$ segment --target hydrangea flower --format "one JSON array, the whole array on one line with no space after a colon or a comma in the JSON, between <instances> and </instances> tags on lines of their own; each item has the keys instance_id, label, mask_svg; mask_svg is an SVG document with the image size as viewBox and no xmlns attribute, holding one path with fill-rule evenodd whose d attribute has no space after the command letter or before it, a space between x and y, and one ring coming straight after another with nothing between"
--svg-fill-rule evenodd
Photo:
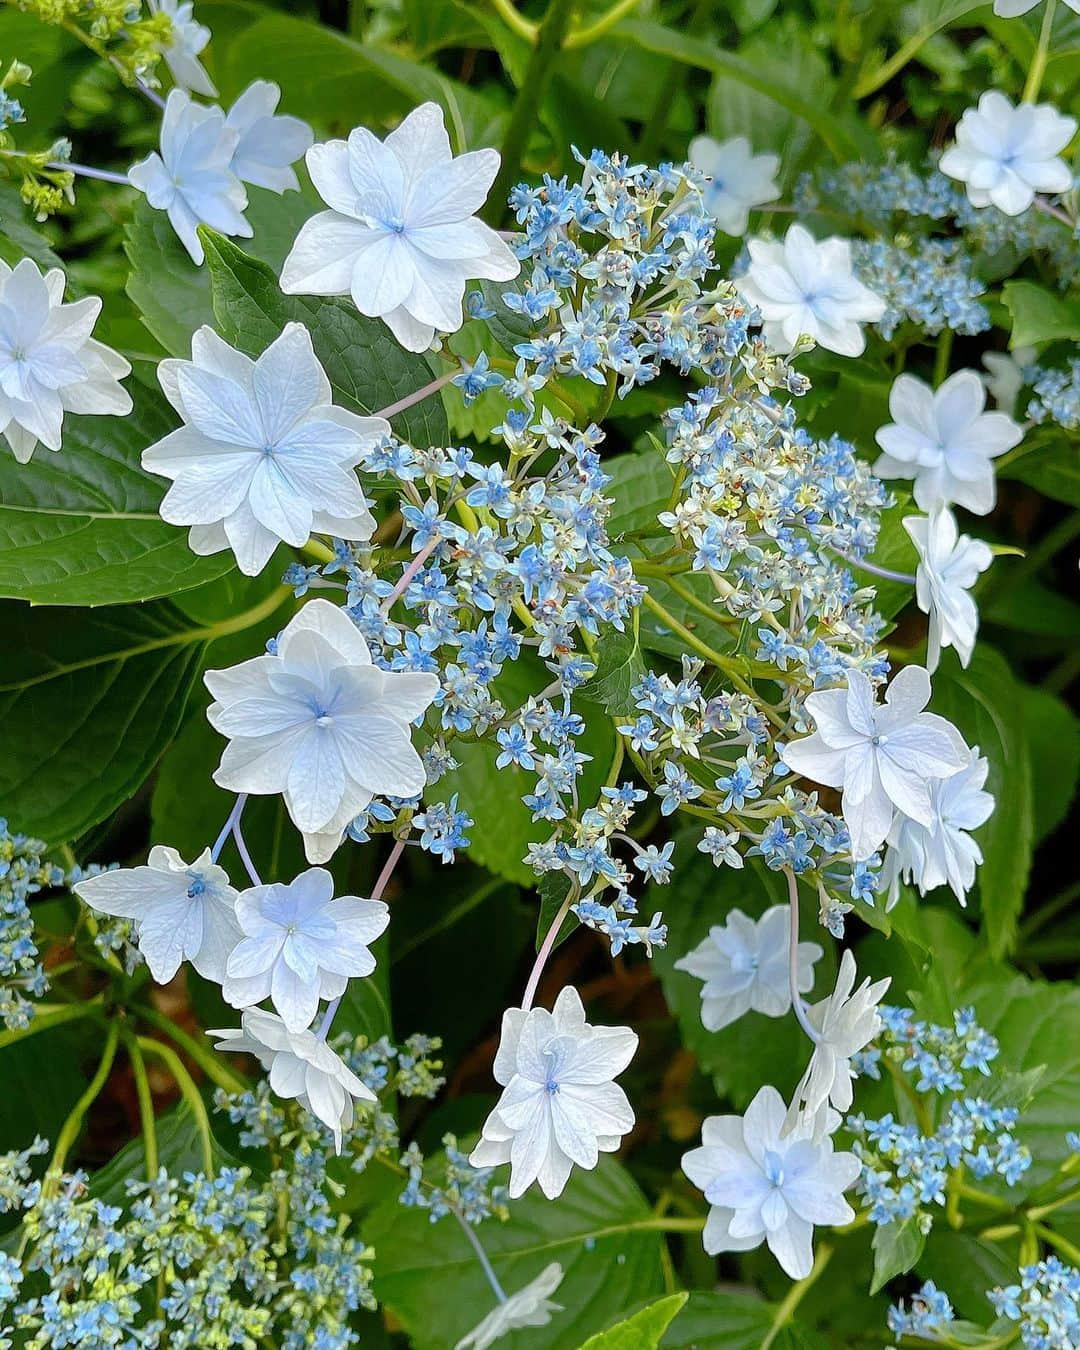
<instances>
[{"instance_id":1,"label":"hydrangea flower","mask_svg":"<svg viewBox=\"0 0 1080 1350\"><path fill-rule=\"evenodd\" d=\"M431 102L414 109L382 143L366 127L355 128L348 138L313 146L305 156L312 181L329 209L305 222L284 265L280 285L288 294L351 295L360 313L383 319L404 348L419 352L430 346L437 331L455 332L463 322L462 305L467 278L506 280L518 275L519 263L504 241L473 214L482 207L499 167L499 153L488 148L452 157L441 109Z\"/></svg>"},{"instance_id":2,"label":"hydrangea flower","mask_svg":"<svg viewBox=\"0 0 1080 1350\"><path fill-rule=\"evenodd\" d=\"M424 765L411 743L410 724L424 713L440 688L437 676L425 673L384 671L373 665L366 641L342 607L317 598L302 607L277 640L276 653L259 656L227 669L206 671L204 680L215 700L206 713L212 726L230 739L213 780L232 791L259 794L282 793L291 818L303 834L308 861L325 862L339 846L348 825L378 793L407 798L418 795L425 783Z\"/></svg>"},{"instance_id":3,"label":"hydrangea flower","mask_svg":"<svg viewBox=\"0 0 1080 1350\"><path fill-rule=\"evenodd\" d=\"M563 1279L563 1269L559 1263L552 1263L527 1285L502 1301L467 1335L456 1343L455 1350L485 1350L509 1332L522 1328L543 1326L550 1323L552 1313L563 1310L561 1305L552 1301L550 1297L558 1288Z\"/></svg>"},{"instance_id":4,"label":"hydrangea flower","mask_svg":"<svg viewBox=\"0 0 1080 1350\"><path fill-rule=\"evenodd\" d=\"M981 355L981 362L987 373L980 376L988 392L998 408L1011 417L1014 413L1018 396L1027 380L1025 372L1034 363L1037 353L1034 347L1021 347L1009 352L986 351Z\"/></svg>"},{"instance_id":5,"label":"hydrangea flower","mask_svg":"<svg viewBox=\"0 0 1080 1350\"><path fill-rule=\"evenodd\" d=\"M91 336L103 303L91 295L72 303L64 303L65 276L60 269L52 269L43 275L32 259L24 258L13 268L0 259L0 433L19 463L28 463L39 441L54 452L61 449L64 412L124 416L132 410L132 399L117 381L130 373L131 366L124 358Z\"/></svg>"},{"instance_id":6,"label":"hydrangea flower","mask_svg":"<svg viewBox=\"0 0 1080 1350\"><path fill-rule=\"evenodd\" d=\"M596 1168L599 1152L614 1152L634 1123L634 1113L622 1089L612 1080L628 1066L639 1040L630 1028L592 1026L586 1022L581 998L573 987L564 987L551 1010L510 1008L504 1012L499 1046L494 1063L494 1077L504 1090L483 1126L481 1138L469 1158L475 1167L490 1167L510 1162L509 1196L517 1199L536 1181L549 1200L561 1195L574 1164L589 1170Z\"/></svg>"},{"instance_id":7,"label":"hydrangea flower","mask_svg":"<svg viewBox=\"0 0 1080 1350\"><path fill-rule=\"evenodd\" d=\"M226 871L213 862L208 848L188 865L174 848L159 845L151 848L146 865L105 871L77 882L73 889L86 904L100 913L134 921L139 948L156 982L163 984L172 979L185 959L204 977L219 982L224 978L226 958L241 936L235 913L236 890L231 886Z\"/></svg>"},{"instance_id":8,"label":"hydrangea flower","mask_svg":"<svg viewBox=\"0 0 1080 1350\"><path fill-rule=\"evenodd\" d=\"M231 171L243 182L279 193L299 189L299 181L292 165L312 147L313 135L310 125L295 116L275 115L281 92L277 83L257 79L244 91L232 106L226 118L226 127L237 133L238 138L230 164Z\"/></svg>"},{"instance_id":9,"label":"hydrangea flower","mask_svg":"<svg viewBox=\"0 0 1080 1350\"><path fill-rule=\"evenodd\" d=\"M815 1142L805 1126L785 1130L785 1105L775 1087L761 1087L743 1116L709 1116L702 1126L702 1146L686 1153L681 1161L684 1174L703 1191L710 1208L702 1236L707 1254L755 1249L764 1241L786 1273L795 1280L806 1278L813 1265L812 1235L815 1224L841 1225L854 1219L854 1211L842 1195L858 1176L860 1163L853 1153L836 1152L830 1137Z\"/></svg>"},{"instance_id":10,"label":"hydrangea flower","mask_svg":"<svg viewBox=\"0 0 1080 1350\"><path fill-rule=\"evenodd\" d=\"M835 237L817 242L804 226L792 224L782 243L756 238L747 241L751 264L734 282L741 295L761 312L765 338L776 352L790 352L801 335L810 335L820 346L845 356L859 356L866 345L861 323L880 320L886 309L885 302L855 278L850 241Z\"/></svg>"},{"instance_id":11,"label":"hydrangea flower","mask_svg":"<svg viewBox=\"0 0 1080 1350\"><path fill-rule=\"evenodd\" d=\"M160 135L160 152L154 152L131 167L127 175L132 186L144 193L151 207L166 211L171 224L196 266L204 262L204 251L196 230L203 222L224 235L251 237L253 230L243 214L248 204L247 193L231 166L239 140L239 131L226 125L225 115L219 107L207 108L194 103L186 92L174 88L167 97Z\"/></svg>"},{"instance_id":12,"label":"hydrangea flower","mask_svg":"<svg viewBox=\"0 0 1080 1350\"><path fill-rule=\"evenodd\" d=\"M1028 12L1039 4L1041 0L994 0L994 14L1000 17L1010 18L1020 16ZM1065 4L1076 13L1080 13L1080 0L1064 0Z\"/></svg>"},{"instance_id":13,"label":"hydrangea flower","mask_svg":"<svg viewBox=\"0 0 1080 1350\"><path fill-rule=\"evenodd\" d=\"M713 926L704 940L686 956L675 962L675 968L704 981L701 991L701 1018L706 1030L717 1031L734 1022L751 1010L778 1018L790 1012L791 999L788 969L789 941L787 905L770 906L756 921L737 908L731 910L723 926ZM823 949L814 942L798 943L798 989L805 994L814 986L813 964L823 956Z\"/></svg>"},{"instance_id":14,"label":"hydrangea flower","mask_svg":"<svg viewBox=\"0 0 1080 1350\"><path fill-rule=\"evenodd\" d=\"M704 134L693 139L689 146L689 162L709 179L703 194L705 208L725 233L740 237L745 233L751 209L777 199L781 194L776 178L779 167L779 156L771 153L754 154L746 137L736 136L721 143Z\"/></svg>"},{"instance_id":15,"label":"hydrangea flower","mask_svg":"<svg viewBox=\"0 0 1080 1350\"><path fill-rule=\"evenodd\" d=\"M788 767L818 783L842 789L842 811L851 836L851 855L858 861L870 858L887 836L896 809L928 826L933 820L928 781L958 772L968 761L968 750L956 728L943 717L924 711L932 690L926 669L908 665L896 675L886 690L884 707L876 704L874 687L865 673L855 670L847 671L847 688L818 691L806 697L806 708L817 724L814 734L786 745L782 756Z\"/></svg>"},{"instance_id":16,"label":"hydrangea flower","mask_svg":"<svg viewBox=\"0 0 1080 1350\"><path fill-rule=\"evenodd\" d=\"M964 369L953 374L935 390L914 375L902 374L893 382L888 403L894 421L878 429L874 436L883 452L874 465L874 473L883 478L912 478L914 500L924 512L953 502L981 515L992 510L997 497L992 460L1019 444L1023 435L1021 427L1002 411L985 412L986 387L975 371Z\"/></svg>"},{"instance_id":17,"label":"hydrangea flower","mask_svg":"<svg viewBox=\"0 0 1080 1350\"><path fill-rule=\"evenodd\" d=\"M993 561L992 549L984 542L959 534L955 517L947 507L938 507L927 516L903 517L903 526L915 545L919 558L916 574L916 597L919 608L929 616L927 670L932 674L937 668L942 647L954 646L963 667L968 665L974 648L978 626L978 608L970 592L978 577Z\"/></svg>"},{"instance_id":18,"label":"hydrangea flower","mask_svg":"<svg viewBox=\"0 0 1080 1350\"><path fill-rule=\"evenodd\" d=\"M255 362L229 345L205 325L192 336L192 360L167 359L158 364L158 381L185 424L143 451L142 467L173 480L158 510L172 524L190 526L189 541L193 551L203 556L231 548L243 573L257 576L281 541L302 547L314 530L348 540L368 540L376 526L353 468L390 430L385 419L360 416L332 405L332 390L303 325L291 322Z\"/></svg>"},{"instance_id":19,"label":"hydrangea flower","mask_svg":"<svg viewBox=\"0 0 1080 1350\"><path fill-rule=\"evenodd\" d=\"M288 1030L298 1032L312 1024L320 999L331 1000L343 994L350 978L371 975L377 964L368 947L385 929L389 921L389 907L380 901L349 896L334 899L334 878L323 868L311 868L290 882L253 887L241 893L236 901L236 919L244 935L227 958L222 994L233 1007L247 1008L269 997Z\"/></svg>"},{"instance_id":20,"label":"hydrangea flower","mask_svg":"<svg viewBox=\"0 0 1080 1350\"><path fill-rule=\"evenodd\" d=\"M1007 216L1016 216L1030 207L1037 192L1066 193L1072 184L1072 174L1061 154L1077 130L1077 121L1047 104L1013 103L999 90L984 91L976 107L965 110L956 128L956 143L948 147L939 159L941 172L966 184L969 199L975 207L995 206Z\"/></svg>"},{"instance_id":21,"label":"hydrangea flower","mask_svg":"<svg viewBox=\"0 0 1080 1350\"><path fill-rule=\"evenodd\" d=\"M162 54L176 84L181 89L212 98L217 97L217 90L198 58L212 37L208 27L196 21L193 13L194 7L190 0L148 0L151 14L167 14L171 25L171 42L163 49Z\"/></svg>"}]
</instances>

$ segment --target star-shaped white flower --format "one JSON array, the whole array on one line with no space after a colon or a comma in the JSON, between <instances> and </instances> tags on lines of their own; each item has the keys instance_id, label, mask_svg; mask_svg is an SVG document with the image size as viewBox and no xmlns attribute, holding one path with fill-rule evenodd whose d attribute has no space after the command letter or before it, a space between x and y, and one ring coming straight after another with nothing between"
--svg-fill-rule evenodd
<instances>
[{"instance_id":1,"label":"star-shaped white flower","mask_svg":"<svg viewBox=\"0 0 1080 1350\"><path fill-rule=\"evenodd\" d=\"M929 616L927 666L929 673L936 671L942 647L954 646L963 667L968 666L974 646L978 627L978 608L970 592L978 577L993 561L992 549L984 542L959 534L955 517L947 507L938 507L927 516L908 516L903 518L903 526L915 545L919 558L916 574L916 597L919 608Z\"/></svg>"},{"instance_id":2,"label":"star-shaped white flower","mask_svg":"<svg viewBox=\"0 0 1080 1350\"><path fill-rule=\"evenodd\" d=\"M313 531L351 540L368 540L376 526L353 468L391 429L385 419L360 416L332 405L332 389L302 324L291 323L255 362L230 346L205 325L192 336L192 360L167 359L158 364L158 381L185 424L149 447L142 454L142 467L173 481L158 510L171 524L191 526L189 538L192 551L205 556L230 547L245 575L258 575L281 540L302 547Z\"/></svg>"},{"instance_id":3,"label":"star-shaped white flower","mask_svg":"<svg viewBox=\"0 0 1080 1350\"><path fill-rule=\"evenodd\" d=\"M1023 435L1021 427L1002 411L985 412L986 388L973 370L958 370L935 390L914 375L902 374L893 382L888 403L894 421L878 429L874 436L884 452L872 467L880 478L914 478L913 495L918 506L926 512L938 505L960 504L976 514L987 514L995 505L996 489L992 460L1019 444Z\"/></svg>"},{"instance_id":4,"label":"star-shaped white flower","mask_svg":"<svg viewBox=\"0 0 1080 1350\"><path fill-rule=\"evenodd\" d=\"M720 143L710 136L698 136L691 141L689 148L689 162L711 179L704 192L705 209L715 218L720 229L730 235L741 237L747 228L751 209L777 199L781 193L776 178L780 157L771 153L754 154L746 137L740 135Z\"/></svg>"},{"instance_id":5,"label":"star-shaped white flower","mask_svg":"<svg viewBox=\"0 0 1080 1350\"><path fill-rule=\"evenodd\" d=\"M241 936L234 909L237 894L223 868L212 862L208 848L190 865L173 848L155 845L150 851L146 865L106 871L79 881L73 889L86 904L100 913L131 920L136 924L137 943L155 981L164 984L174 977L182 962L188 960L200 975L219 983L224 976L227 956Z\"/></svg>"},{"instance_id":6,"label":"star-shaped white flower","mask_svg":"<svg viewBox=\"0 0 1080 1350\"><path fill-rule=\"evenodd\" d=\"M864 672L848 670L846 689L830 689L809 694L805 706L817 725L814 734L785 745L782 758L790 768L815 782L842 789L842 810L851 838L852 857L867 860L884 841L892 824L894 808L929 826L933 819L928 780L947 777L968 764L968 749L956 728L943 717L924 711L932 692L927 670L910 665L899 672L886 689L884 706L876 704L874 687Z\"/></svg>"},{"instance_id":7,"label":"star-shaped white flower","mask_svg":"<svg viewBox=\"0 0 1080 1350\"><path fill-rule=\"evenodd\" d=\"M230 739L213 779L223 788L259 795L282 793L291 818L303 834L308 861L326 862L341 842L346 828L377 794L409 798L419 794L426 783L423 764L411 741L410 725L426 711L440 687L435 674L384 671L373 664L367 643L343 608L321 598L305 604L277 639L276 654L259 656L228 669L207 671L203 678L215 700L206 713L212 726Z\"/></svg>"},{"instance_id":8,"label":"star-shaped white flower","mask_svg":"<svg viewBox=\"0 0 1080 1350\"><path fill-rule=\"evenodd\" d=\"M994 206L1007 215L1016 216L1030 207L1037 192L1056 194L1070 190L1073 175L1061 154L1077 130L1077 119L1062 115L1050 104L1021 103L1015 106L1001 91L991 90L981 95L977 108L967 108L956 127L956 143L945 150L938 165L943 173L966 184L969 199L975 207Z\"/></svg>"},{"instance_id":9,"label":"star-shaped white flower","mask_svg":"<svg viewBox=\"0 0 1080 1350\"><path fill-rule=\"evenodd\" d=\"M613 1152L634 1123L634 1114L624 1091L612 1080L628 1066L639 1039L628 1027L593 1027L585 1021L583 1005L575 989L566 986L560 993L552 1010L511 1008L504 1011L500 1042L494 1065L494 1077L504 1090L484 1124L481 1138L469 1158L475 1167L490 1167L510 1162L509 1196L517 1199L536 1181L550 1200L562 1193L574 1164L591 1171L596 1166L600 1152Z\"/></svg>"},{"instance_id":10,"label":"star-shaped white flower","mask_svg":"<svg viewBox=\"0 0 1080 1350\"><path fill-rule=\"evenodd\" d=\"M226 126L239 135L230 166L233 173L244 182L279 193L299 189L299 180L291 166L311 148L314 138L310 126L296 116L274 115L282 92L276 83L257 79L239 96L227 115Z\"/></svg>"},{"instance_id":11,"label":"star-shaped white flower","mask_svg":"<svg viewBox=\"0 0 1080 1350\"><path fill-rule=\"evenodd\" d=\"M683 1155L682 1170L703 1192L711 1207L702 1236L707 1254L756 1249L764 1240L784 1271L794 1280L806 1278L813 1265L812 1237L815 1224L841 1225L854 1219L854 1211L842 1196L859 1174L860 1163L853 1153L836 1152L829 1136L815 1142L806 1126L785 1132L785 1105L775 1087L763 1086L742 1116L712 1116L703 1121L702 1146Z\"/></svg>"},{"instance_id":12,"label":"star-shaped white flower","mask_svg":"<svg viewBox=\"0 0 1080 1350\"><path fill-rule=\"evenodd\" d=\"M131 411L133 401L118 381L131 372L128 361L90 336L103 304L97 296L63 304L65 278L61 269L52 269L43 276L34 261L24 257L13 269L0 259L0 433L20 464L29 461L39 441L52 451L60 451L64 412L123 416Z\"/></svg>"},{"instance_id":13,"label":"star-shaped white flower","mask_svg":"<svg viewBox=\"0 0 1080 1350\"><path fill-rule=\"evenodd\" d=\"M1009 352L986 351L981 355L981 362L987 373L980 376L988 392L998 408L1010 416L1015 413L1016 401L1025 382L1025 369L1035 361L1037 353L1034 347L1021 347Z\"/></svg>"},{"instance_id":14,"label":"star-shaped white flower","mask_svg":"<svg viewBox=\"0 0 1080 1350\"><path fill-rule=\"evenodd\" d=\"M297 1100L333 1132L337 1153L341 1151L343 1132L351 1127L354 1117L354 1100L372 1102L377 1100L376 1096L326 1043L310 1030L290 1031L278 1015L258 1009L243 1012L240 1028L210 1030L207 1034L219 1038L217 1049L254 1054L268 1073L271 1088L279 1097Z\"/></svg>"},{"instance_id":15,"label":"star-shaped white flower","mask_svg":"<svg viewBox=\"0 0 1080 1350\"><path fill-rule=\"evenodd\" d=\"M761 311L765 339L776 352L789 353L800 336L807 333L822 347L846 356L860 356L866 344L861 324L878 320L885 311L885 302L854 276L849 240L834 237L817 242L802 225L792 224L782 243L756 238L748 240L750 266L734 283L744 299Z\"/></svg>"},{"instance_id":16,"label":"star-shaped white flower","mask_svg":"<svg viewBox=\"0 0 1080 1350\"><path fill-rule=\"evenodd\" d=\"M193 4L186 0L149 0L150 11L154 14L165 14L170 18L172 29L172 41L162 54L178 88L212 98L217 96L217 90L198 58L211 39L211 29L193 19Z\"/></svg>"},{"instance_id":17,"label":"star-shaped white flower","mask_svg":"<svg viewBox=\"0 0 1080 1350\"><path fill-rule=\"evenodd\" d=\"M370 975L377 965L368 947L386 928L390 912L384 902L348 896L335 899L333 876L323 868L311 868L291 882L256 886L241 893L236 902L236 916L243 935L228 957L222 991L226 1001L236 1008L248 1008L268 997L289 1030L298 1032L312 1024L321 999L330 1000L343 994L350 978Z\"/></svg>"},{"instance_id":18,"label":"star-shaped white flower","mask_svg":"<svg viewBox=\"0 0 1080 1350\"><path fill-rule=\"evenodd\" d=\"M1020 16L1028 12L1039 4L1041 0L994 0L994 14L999 17L1011 18ZM1074 12L1080 14L1080 0L1064 0L1065 4Z\"/></svg>"},{"instance_id":19,"label":"star-shaped white flower","mask_svg":"<svg viewBox=\"0 0 1080 1350\"><path fill-rule=\"evenodd\" d=\"M772 906L756 921L737 908L730 911L724 925L711 927L709 935L693 951L676 962L674 967L704 981L701 991L703 1027L715 1032L734 1022L751 1010L773 1017L784 1016L791 1008L788 962L789 943L788 906ZM807 993L813 986L813 965L824 953L817 943L800 942L798 948L798 989Z\"/></svg>"},{"instance_id":20,"label":"star-shaped white flower","mask_svg":"<svg viewBox=\"0 0 1080 1350\"><path fill-rule=\"evenodd\" d=\"M204 262L204 251L196 229L203 222L224 235L250 237L253 232L243 213L248 203L245 188L230 166L239 141L239 131L227 126L224 113L219 107L208 108L194 103L186 92L175 88L168 96L162 122L159 153L154 152L131 167L127 176L132 185L144 194L152 208L165 210L172 226L197 266Z\"/></svg>"},{"instance_id":21,"label":"star-shaped white flower","mask_svg":"<svg viewBox=\"0 0 1080 1350\"><path fill-rule=\"evenodd\" d=\"M552 1263L527 1285L501 1302L467 1335L456 1343L455 1350L485 1350L508 1333L521 1328L543 1326L550 1323L552 1313L563 1310L561 1305L550 1300L550 1295L557 1290L563 1279L563 1270L560 1264Z\"/></svg>"},{"instance_id":22,"label":"star-shaped white flower","mask_svg":"<svg viewBox=\"0 0 1080 1350\"><path fill-rule=\"evenodd\" d=\"M436 332L455 332L463 323L462 302L468 278L507 280L517 275L521 266L503 240L473 214L482 207L499 168L499 154L488 148L452 157L441 109L431 102L415 108L382 143L364 127L354 129L348 138L315 145L305 156L312 182L330 209L305 222L283 267L281 286L287 294L350 295L361 314L382 318L405 349L420 352L431 345Z\"/></svg>"},{"instance_id":23,"label":"star-shaped white flower","mask_svg":"<svg viewBox=\"0 0 1080 1350\"><path fill-rule=\"evenodd\" d=\"M820 1033L806 1071L797 1087L788 1116L788 1127L797 1133L801 1129L811 1129L815 1140L830 1132L834 1117L831 1109L844 1114L851 1107L853 1098L851 1058L872 1041L881 1027L877 1010L891 983L890 977L871 983L868 978L855 990L856 964L850 950L845 948L833 993L807 1010L807 1017Z\"/></svg>"}]
</instances>

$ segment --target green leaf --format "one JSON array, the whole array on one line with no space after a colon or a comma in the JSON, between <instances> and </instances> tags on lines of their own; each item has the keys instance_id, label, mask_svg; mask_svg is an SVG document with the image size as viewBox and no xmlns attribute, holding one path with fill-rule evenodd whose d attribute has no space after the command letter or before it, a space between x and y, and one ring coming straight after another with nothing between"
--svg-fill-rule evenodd
<instances>
[{"instance_id":1,"label":"green leaf","mask_svg":"<svg viewBox=\"0 0 1080 1350\"><path fill-rule=\"evenodd\" d=\"M62 267L61 259L54 252L47 238L30 224L29 210L22 201L19 191L12 183L0 182L0 257L11 266L15 266L23 257L30 257L43 268ZM5 16L5 27L16 16L8 12ZM33 25L40 30L44 26L36 18Z\"/></svg>"},{"instance_id":2,"label":"green leaf","mask_svg":"<svg viewBox=\"0 0 1080 1350\"><path fill-rule=\"evenodd\" d=\"M926 1239L915 1218L900 1222L894 1221L876 1228L872 1243L874 1258L874 1270L870 1291L871 1295L878 1293L891 1279L914 1268L922 1253Z\"/></svg>"},{"instance_id":3,"label":"green leaf","mask_svg":"<svg viewBox=\"0 0 1080 1350\"><path fill-rule=\"evenodd\" d=\"M231 552L200 558L188 546L187 531L162 521L157 510L168 483L140 468L141 451L170 431L176 421L163 398L134 382L135 409L126 419L67 415L62 450L56 454L40 446L29 463L21 466L8 454L0 455L0 595L43 605L112 605L173 594L202 584L234 568Z\"/></svg>"},{"instance_id":4,"label":"green leaf","mask_svg":"<svg viewBox=\"0 0 1080 1350\"><path fill-rule=\"evenodd\" d=\"M597 669L595 675L579 689L579 698L586 702L600 704L612 717L626 717L635 715L635 703L630 691L647 672L637 640L633 633L611 630L603 632L597 644Z\"/></svg>"},{"instance_id":5,"label":"green leaf","mask_svg":"<svg viewBox=\"0 0 1080 1350\"><path fill-rule=\"evenodd\" d=\"M980 1239L971 1234L951 1231L944 1224L935 1224L919 1262L920 1277L932 1280L947 1293L958 1315L975 1319L986 1319L988 1314L987 1292L996 1287L1005 1287L1017 1282L1017 1262L1000 1246Z\"/></svg>"},{"instance_id":6,"label":"green leaf","mask_svg":"<svg viewBox=\"0 0 1080 1350\"><path fill-rule=\"evenodd\" d=\"M159 1166L165 1169L170 1177L181 1177L185 1172L202 1173L204 1168L201 1136L187 1104L183 1101L156 1118L155 1125ZM92 1197L106 1204L123 1205L128 1202L127 1181L146 1181L145 1152L142 1137L136 1137L130 1141L103 1167L94 1173L88 1189ZM238 1160L226 1151L211 1132L211 1151L216 1169L239 1166Z\"/></svg>"},{"instance_id":7,"label":"green leaf","mask_svg":"<svg viewBox=\"0 0 1080 1350\"><path fill-rule=\"evenodd\" d=\"M1011 349L1057 340L1080 341L1080 300L1064 297L1026 280L1006 281L1002 289L1003 301L1012 318Z\"/></svg>"},{"instance_id":8,"label":"green leaf","mask_svg":"<svg viewBox=\"0 0 1080 1350\"><path fill-rule=\"evenodd\" d=\"M1053 432L1053 444L1040 443L1027 450L1025 441L1025 452L1005 465L1002 471L1002 478L1020 480L1047 496L1075 507L1080 507L1080 449L1075 438L1055 428Z\"/></svg>"},{"instance_id":9,"label":"green leaf","mask_svg":"<svg viewBox=\"0 0 1080 1350\"><path fill-rule=\"evenodd\" d=\"M1023 684L1021 703L1022 718L1030 749L1033 795L1035 841L1039 842L1052 832L1065 818L1076 793L1080 769L1080 721L1063 700L1043 689Z\"/></svg>"},{"instance_id":10,"label":"green leaf","mask_svg":"<svg viewBox=\"0 0 1080 1350\"><path fill-rule=\"evenodd\" d=\"M605 1331L592 1336L582 1344L581 1350L656 1350L665 1331L687 1302L688 1293L682 1292L664 1297Z\"/></svg>"},{"instance_id":11,"label":"green leaf","mask_svg":"<svg viewBox=\"0 0 1080 1350\"><path fill-rule=\"evenodd\" d=\"M550 872L541 877L536 888L542 902L537 917L535 948L538 953L547 934L566 898L570 887L570 879L564 872ZM564 918L551 950L553 950L575 930L579 922L575 916L568 913Z\"/></svg>"},{"instance_id":12,"label":"green leaf","mask_svg":"<svg viewBox=\"0 0 1080 1350\"><path fill-rule=\"evenodd\" d=\"M290 321L304 323L311 335L313 347L333 387L336 403L366 415L380 411L430 382L433 373L423 357L403 350L383 323L360 315L350 301L334 298L287 296L281 292L275 273L258 259L251 257L226 238L202 227L217 327L226 340L251 356L260 355ZM395 430L420 447L446 443L447 427L441 400L431 396L394 418Z\"/></svg>"},{"instance_id":13,"label":"green leaf","mask_svg":"<svg viewBox=\"0 0 1080 1350\"><path fill-rule=\"evenodd\" d=\"M753 1295L741 1293L695 1291L660 1341L665 1350L759 1350L767 1343L771 1350L827 1350L828 1343L815 1332L788 1318L780 1308Z\"/></svg>"}]
</instances>

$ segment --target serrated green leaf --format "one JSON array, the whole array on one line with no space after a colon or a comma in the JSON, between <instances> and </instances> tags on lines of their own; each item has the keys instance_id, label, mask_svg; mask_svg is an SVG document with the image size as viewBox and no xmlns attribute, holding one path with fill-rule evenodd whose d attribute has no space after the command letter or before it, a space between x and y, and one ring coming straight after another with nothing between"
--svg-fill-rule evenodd
<instances>
[{"instance_id":1,"label":"serrated green leaf","mask_svg":"<svg viewBox=\"0 0 1080 1350\"><path fill-rule=\"evenodd\" d=\"M582 1344L581 1350L656 1350L665 1331L687 1302L688 1293L682 1292L660 1299L604 1331L592 1336Z\"/></svg>"},{"instance_id":2,"label":"serrated green leaf","mask_svg":"<svg viewBox=\"0 0 1080 1350\"><path fill-rule=\"evenodd\" d=\"M586 702L598 704L612 717L627 717L635 714L635 704L631 691L647 672L637 639L632 632L611 630L604 633L597 644L596 659L597 671L578 691L579 698Z\"/></svg>"},{"instance_id":3,"label":"serrated green leaf","mask_svg":"<svg viewBox=\"0 0 1080 1350\"><path fill-rule=\"evenodd\" d=\"M874 1270L870 1291L871 1295L878 1293L891 1279L914 1268L922 1253L926 1239L925 1235L920 1229L917 1219L913 1218L900 1222L894 1221L876 1228L872 1243L874 1258Z\"/></svg>"}]
</instances>

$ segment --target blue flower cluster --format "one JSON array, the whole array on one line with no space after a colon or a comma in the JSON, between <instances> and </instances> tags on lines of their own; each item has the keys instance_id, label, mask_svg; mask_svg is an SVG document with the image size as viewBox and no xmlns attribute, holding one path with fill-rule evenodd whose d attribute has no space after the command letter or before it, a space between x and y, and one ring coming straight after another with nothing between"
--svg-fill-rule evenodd
<instances>
[{"instance_id":1,"label":"blue flower cluster","mask_svg":"<svg viewBox=\"0 0 1080 1350\"><path fill-rule=\"evenodd\" d=\"M30 897L44 888L64 885L67 879L64 869L45 860L45 843L20 834L12 834L6 820L0 818L0 1023L8 1029L24 1029L33 1017L33 1005L26 996L41 997L50 985L40 961L34 931L34 924L28 902Z\"/></svg>"},{"instance_id":2,"label":"blue flower cluster","mask_svg":"<svg viewBox=\"0 0 1080 1350\"><path fill-rule=\"evenodd\" d=\"M907 1305L902 1300L888 1311L887 1324L898 1340L903 1336L934 1342L941 1342L955 1325L955 1313L949 1298L931 1281L927 1281L911 1298Z\"/></svg>"},{"instance_id":3,"label":"blue flower cluster","mask_svg":"<svg viewBox=\"0 0 1080 1350\"><path fill-rule=\"evenodd\" d=\"M1025 383L1031 385L1035 396L1027 405L1027 416L1038 425L1051 420L1067 430L1077 430L1080 426L1080 358L1075 358L1064 368L1031 367L1024 370Z\"/></svg>"},{"instance_id":4,"label":"blue flower cluster","mask_svg":"<svg viewBox=\"0 0 1080 1350\"><path fill-rule=\"evenodd\" d=\"M403 1205L427 1210L432 1224L452 1213L466 1223L477 1225L492 1217L504 1221L510 1216L506 1205L507 1191L505 1186L492 1184L494 1168L478 1168L469 1163L468 1154L459 1149L456 1135L449 1133L442 1138L443 1154L433 1162L425 1158L414 1140L401 1156L400 1164L408 1172L408 1181L399 1198Z\"/></svg>"},{"instance_id":5,"label":"blue flower cluster","mask_svg":"<svg viewBox=\"0 0 1080 1350\"><path fill-rule=\"evenodd\" d=\"M968 336L989 330L992 325L989 311L978 299L987 289L973 273L972 259L964 252L961 240L924 238L909 244L882 240L856 241L852 250L857 277L886 302L887 309L874 326L889 341L904 322L915 324L931 337L946 329Z\"/></svg>"},{"instance_id":6,"label":"blue flower cluster","mask_svg":"<svg viewBox=\"0 0 1080 1350\"><path fill-rule=\"evenodd\" d=\"M1020 1283L991 1291L988 1296L998 1316L1018 1324L1022 1343L1031 1350L1063 1350L1080 1345L1080 1270L1053 1256L1020 1269Z\"/></svg>"}]
</instances>

